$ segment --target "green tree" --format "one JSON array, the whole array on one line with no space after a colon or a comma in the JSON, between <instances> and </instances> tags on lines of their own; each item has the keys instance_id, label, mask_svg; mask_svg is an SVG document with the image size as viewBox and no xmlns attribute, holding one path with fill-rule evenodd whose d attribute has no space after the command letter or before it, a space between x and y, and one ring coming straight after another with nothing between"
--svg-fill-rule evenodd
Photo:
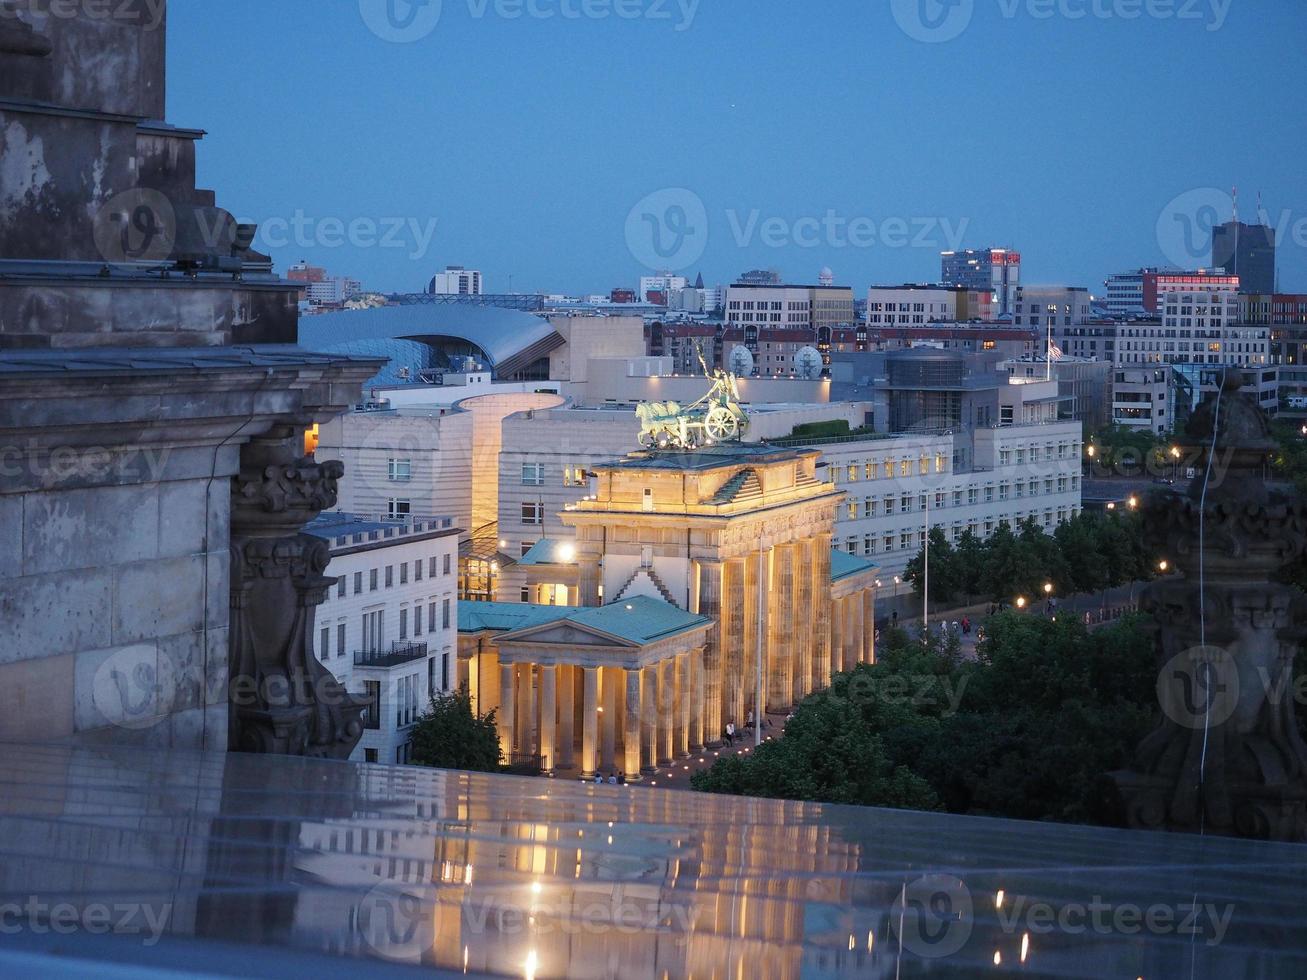
<instances>
[{"instance_id":1,"label":"green tree","mask_svg":"<svg viewBox=\"0 0 1307 980\"><path fill-rule=\"evenodd\" d=\"M433 697L427 712L414 726L412 734L412 761L419 765L449 769L489 772L498 771L502 760L495 711L479 717L474 712L468 687L464 685L460 690Z\"/></svg>"},{"instance_id":2,"label":"green tree","mask_svg":"<svg viewBox=\"0 0 1307 980\"><path fill-rule=\"evenodd\" d=\"M933 602L942 603L951 602L962 590L962 574L954 549L941 527L932 527L929 533L930 550L929 561L929 582L930 598ZM924 548L909 562L905 571L905 579L911 582L917 594L921 595L924 561Z\"/></svg>"}]
</instances>

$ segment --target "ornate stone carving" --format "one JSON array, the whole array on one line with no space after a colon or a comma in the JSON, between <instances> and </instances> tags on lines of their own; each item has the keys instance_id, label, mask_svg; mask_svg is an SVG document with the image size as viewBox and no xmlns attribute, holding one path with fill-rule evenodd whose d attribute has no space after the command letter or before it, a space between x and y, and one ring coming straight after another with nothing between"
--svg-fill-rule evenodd
<instances>
[{"instance_id":1,"label":"ornate stone carving","mask_svg":"<svg viewBox=\"0 0 1307 980\"><path fill-rule=\"evenodd\" d=\"M1199 474L1186 497L1156 493L1146 501L1144 526L1151 548L1174 563L1178 575L1150 584L1140 602L1151 615L1161 671L1157 688L1165 720L1141 742L1131 769L1113 774L1127 823L1138 828L1200 831L1285 840L1307 840L1307 747L1298 734L1294 702L1293 659L1307 631L1307 595L1272 580L1275 573L1307 548L1307 504L1269 487L1262 478L1264 463L1275 446L1263 414L1239 389L1240 372L1230 371L1219 399L1211 395L1194 413L1187 431L1188 448L1199 453ZM1211 458L1211 475L1204 500L1202 479Z\"/></svg>"},{"instance_id":2,"label":"ornate stone carving","mask_svg":"<svg viewBox=\"0 0 1307 980\"><path fill-rule=\"evenodd\" d=\"M314 614L336 579L325 574L330 558L327 542L299 532L302 526L336 501L336 484L344 469L339 462L318 463L310 457L298 458L299 432L284 428L244 447L240 474L233 479L232 504L229 747L235 751L347 758L361 737L366 699L348 693L314 653Z\"/></svg>"}]
</instances>

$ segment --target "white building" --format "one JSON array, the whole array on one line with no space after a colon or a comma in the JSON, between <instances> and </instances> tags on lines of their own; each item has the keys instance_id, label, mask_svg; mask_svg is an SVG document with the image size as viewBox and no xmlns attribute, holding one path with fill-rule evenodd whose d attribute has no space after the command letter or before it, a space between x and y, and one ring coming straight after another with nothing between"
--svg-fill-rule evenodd
<instances>
[{"instance_id":1,"label":"white building","mask_svg":"<svg viewBox=\"0 0 1307 980\"><path fill-rule=\"evenodd\" d=\"M363 737L351 758L356 761L402 764L408 762L411 726L426 712L432 694L450 690L457 673L457 630L458 537L461 529L448 517L414 522L379 521L341 513L327 513L305 528L305 532L331 542L331 561L328 572L339 579L316 614L314 652L349 692L368 696L375 706L367 712Z\"/></svg>"},{"instance_id":2,"label":"white building","mask_svg":"<svg viewBox=\"0 0 1307 980\"><path fill-rule=\"evenodd\" d=\"M1234 284L1195 290L1191 287L1163 292L1159 282L1160 322L1135 322L1122 325L1118 331L1115 352L1117 366L1135 366L1155 364L1213 364L1258 367L1269 364L1269 326L1241 324L1238 288L1236 279Z\"/></svg>"},{"instance_id":3,"label":"white building","mask_svg":"<svg viewBox=\"0 0 1307 980\"><path fill-rule=\"evenodd\" d=\"M727 323L737 327L755 327L760 330L773 330L811 327L812 321L812 292L809 287L777 285L737 285L728 286L725 310Z\"/></svg>"},{"instance_id":4,"label":"white building","mask_svg":"<svg viewBox=\"0 0 1307 980\"><path fill-rule=\"evenodd\" d=\"M1078 421L979 429L952 435L903 436L819 445L832 479L848 495L836 527L835 545L850 553L874 559L885 583L902 574L923 545L928 527L939 527L954 544L968 530L985 539L1003 522L1012 526L1031 517L1048 532L1081 510L1081 451L1084 431Z\"/></svg>"},{"instance_id":5,"label":"white building","mask_svg":"<svg viewBox=\"0 0 1307 980\"><path fill-rule=\"evenodd\" d=\"M460 266L448 266L444 272L435 274L429 285L427 293L450 295L483 295L482 272L475 270L470 270Z\"/></svg>"},{"instance_id":6,"label":"white building","mask_svg":"<svg viewBox=\"0 0 1307 980\"><path fill-rule=\"evenodd\" d=\"M663 273L658 275L641 277L639 282L638 297L639 301L643 303L651 302L650 292L659 292L669 299L673 294L685 289L689 284L686 277L669 273Z\"/></svg>"},{"instance_id":7,"label":"white building","mask_svg":"<svg viewBox=\"0 0 1307 980\"><path fill-rule=\"evenodd\" d=\"M1046 330L1051 325L1056 336L1059 329L1084 323L1091 318L1091 297L1087 289L1083 287L1048 285L1021 285L1016 288L1012 312L1014 325L1032 327Z\"/></svg>"},{"instance_id":8,"label":"white building","mask_svg":"<svg viewBox=\"0 0 1307 980\"><path fill-rule=\"evenodd\" d=\"M899 327L993 319L993 293L960 286L929 284L905 284L897 286L870 286L868 293L866 321L869 327Z\"/></svg>"},{"instance_id":9,"label":"white building","mask_svg":"<svg viewBox=\"0 0 1307 980\"><path fill-rule=\"evenodd\" d=\"M329 277L320 281L304 283L305 298L311 306L338 306L359 293L362 287L360 281L346 277Z\"/></svg>"},{"instance_id":10,"label":"white building","mask_svg":"<svg viewBox=\"0 0 1307 980\"><path fill-rule=\"evenodd\" d=\"M1162 435L1171 430L1173 423L1172 394L1172 368L1167 365L1132 368L1118 368L1114 370L1112 390L1112 423L1129 428L1146 430L1156 435Z\"/></svg>"}]
</instances>

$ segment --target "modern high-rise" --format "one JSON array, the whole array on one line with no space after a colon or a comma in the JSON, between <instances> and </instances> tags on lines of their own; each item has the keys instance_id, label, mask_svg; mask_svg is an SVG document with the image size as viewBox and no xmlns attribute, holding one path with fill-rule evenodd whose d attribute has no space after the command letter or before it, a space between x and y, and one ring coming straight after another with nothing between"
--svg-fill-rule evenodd
<instances>
[{"instance_id":1,"label":"modern high-rise","mask_svg":"<svg viewBox=\"0 0 1307 980\"><path fill-rule=\"evenodd\" d=\"M431 280L427 292L436 295L483 295L482 272L474 270L468 270L461 266L448 266L444 272L438 273Z\"/></svg>"},{"instance_id":2,"label":"modern high-rise","mask_svg":"<svg viewBox=\"0 0 1307 980\"><path fill-rule=\"evenodd\" d=\"M1214 227L1212 234L1212 264L1239 278L1242 291L1246 293L1273 293L1276 287L1276 246L1274 228L1259 224L1249 224L1235 220Z\"/></svg>"},{"instance_id":3,"label":"modern high-rise","mask_svg":"<svg viewBox=\"0 0 1307 980\"><path fill-rule=\"evenodd\" d=\"M996 315L1012 314L1012 305L1015 300L1015 291L1020 281L1021 256L1019 252L1002 248L991 248L941 252L941 282L947 285L965 286L972 289L993 291Z\"/></svg>"},{"instance_id":4,"label":"modern high-rise","mask_svg":"<svg viewBox=\"0 0 1307 980\"><path fill-rule=\"evenodd\" d=\"M1147 312L1144 302L1144 283L1146 274L1158 272L1155 268L1141 268L1133 271L1110 276L1105 281L1107 313L1114 317L1137 316Z\"/></svg>"}]
</instances>

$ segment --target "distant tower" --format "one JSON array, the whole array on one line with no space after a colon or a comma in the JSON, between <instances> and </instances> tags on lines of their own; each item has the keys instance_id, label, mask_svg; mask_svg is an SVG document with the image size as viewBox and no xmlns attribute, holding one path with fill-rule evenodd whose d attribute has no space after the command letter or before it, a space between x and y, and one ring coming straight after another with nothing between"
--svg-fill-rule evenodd
<instances>
[{"instance_id":1,"label":"distant tower","mask_svg":"<svg viewBox=\"0 0 1307 980\"><path fill-rule=\"evenodd\" d=\"M832 270L828 267L824 267L819 274L818 281L820 286L827 287L834 285L834 275Z\"/></svg>"}]
</instances>

